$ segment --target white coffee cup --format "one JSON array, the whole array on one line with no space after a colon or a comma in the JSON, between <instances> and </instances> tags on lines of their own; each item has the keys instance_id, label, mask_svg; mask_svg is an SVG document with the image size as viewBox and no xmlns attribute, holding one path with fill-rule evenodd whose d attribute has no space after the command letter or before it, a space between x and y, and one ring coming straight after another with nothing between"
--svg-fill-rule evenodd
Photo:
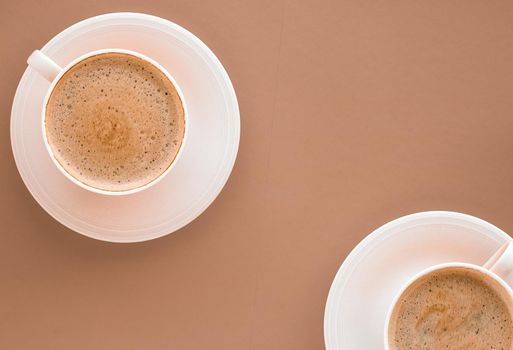
<instances>
[{"instance_id":1,"label":"white coffee cup","mask_svg":"<svg viewBox=\"0 0 513 350\"><path fill-rule=\"evenodd\" d=\"M163 179L171 170L181 157L183 148L187 138L188 130L188 112L183 94L179 86L169 72L157 62L150 58L134 51L122 49L103 49L89 52L75 59L62 68L50 58L40 51L36 50L31 54L27 61L28 65L39 73L43 77L50 82L50 84L43 103L41 117L41 127L43 139L47 150L53 162L63 175L73 183L88 191L105 195L124 195L136 193L146 189L154 185ZM185 131L180 148L175 158L169 167L161 174L156 178L142 186L133 189L122 191L111 191L95 188L84 183L67 172L57 160L49 143L47 138L45 126L46 112L46 107L52 92L59 81L66 72L78 63L90 57L101 54L107 54L109 53L118 53L129 54L145 61L159 69L171 82L179 95L184 111Z\"/></svg>"},{"instance_id":2,"label":"white coffee cup","mask_svg":"<svg viewBox=\"0 0 513 350\"><path fill-rule=\"evenodd\" d=\"M389 343L389 328L392 314L403 293L414 283L419 279L435 271L450 268L464 268L476 271L496 281L499 286L502 287L505 295L508 295L513 304L513 291L511 286L503 280L513 271L513 242L508 242L502 246L499 250L494 253L483 266L468 263L456 262L445 263L432 266L420 272L411 278L403 287L393 300L386 317L384 333L384 349L390 350Z\"/></svg>"}]
</instances>

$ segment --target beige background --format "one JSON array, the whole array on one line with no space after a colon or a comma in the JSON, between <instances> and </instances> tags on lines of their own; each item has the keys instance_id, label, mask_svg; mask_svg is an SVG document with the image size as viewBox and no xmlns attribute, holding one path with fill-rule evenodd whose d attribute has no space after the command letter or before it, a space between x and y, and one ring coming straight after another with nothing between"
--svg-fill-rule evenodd
<instances>
[{"instance_id":1,"label":"beige background","mask_svg":"<svg viewBox=\"0 0 513 350\"><path fill-rule=\"evenodd\" d=\"M1 231L0 240L0 349L323 349L322 321L325 301L333 276L350 250L370 231L393 218L417 211L439 209L461 211L481 217L513 233L513 2L507 1L264 1L147 1L82 1L0 0L0 50L3 73L0 82ZM232 78L240 103L242 130L240 152L231 177L221 195L203 215L179 232L151 242L124 245L103 243L77 235L52 219L33 200L18 175L10 150L9 123L12 98L30 52L76 21L95 15L115 11L140 11L165 17L191 30L217 54Z\"/></svg>"}]
</instances>

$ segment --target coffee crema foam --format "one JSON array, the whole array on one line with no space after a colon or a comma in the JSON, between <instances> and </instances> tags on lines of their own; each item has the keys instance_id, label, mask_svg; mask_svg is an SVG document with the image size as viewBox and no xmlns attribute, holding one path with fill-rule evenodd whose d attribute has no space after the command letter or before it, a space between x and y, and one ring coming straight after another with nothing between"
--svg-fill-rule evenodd
<instances>
[{"instance_id":1,"label":"coffee crema foam","mask_svg":"<svg viewBox=\"0 0 513 350\"><path fill-rule=\"evenodd\" d=\"M512 307L506 302L511 296L492 278L468 268L453 267L435 271L421 278L409 287L401 296L392 314L388 333L390 350L397 350L413 349L417 350L478 349L495 349L512 350L513 325L511 317Z\"/></svg>"},{"instance_id":2,"label":"coffee crema foam","mask_svg":"<svg viewBox=\"0 0 513 350\"><path fill-rule=\"evenodd\" d=\"M179 95L171 81L155 66L133 55L121 53L105 53L90 57L78 63L66 72L56 85L47 103L45 126L47 139L56 159L69 174L78 180L95 188L110 191L125 191L144 186L161 175L173 162L181 146L185 129L184 109Z\"/></svg>"}]
</instances>

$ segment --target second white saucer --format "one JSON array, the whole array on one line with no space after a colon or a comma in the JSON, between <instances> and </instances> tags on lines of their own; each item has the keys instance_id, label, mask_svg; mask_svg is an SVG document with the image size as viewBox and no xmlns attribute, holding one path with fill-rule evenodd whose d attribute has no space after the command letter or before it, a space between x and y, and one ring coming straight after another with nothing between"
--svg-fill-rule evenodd
<instances>
[{"instance_id":1,"label":"second white saucer","mask_svg":"<svg viewBox=\"0 0 513 350\"><path fill-rule=\"evenodd\" d=\"M370 350L383 349L384 343L383 337L386 314L394 297L408 280L417 273L430 266L446 262L466 262L481 265L503 244L511 238L500 229L480 219L467 215L453 212L435 211L414 214L400 218L388 223L374 231L353 249L340 268L332 284L328 297L325 311L324 326L325 341L327 350Z\"/></svg>"},{"instance_id":2,"label":"second white saucer","mask_svg":"<svg viewBox=\"0 0 513 350\"><path fill-rule=\"evenodd\" d=\"M58 171L45 150L40 128L40 116L43 100L49 84L32 69L28 67L19 84L14 100L11 117L11 142L16 163L22 178L32 195L47 212L64 225L80 233L93 238L115 242L135 242L156 238L172 232L186 225L202 213L218 195L230 175L237 153L240 134L240 121L237 100L231 81L220 62L208 47L195 36L180 26L158 17L135 13L114 13L86 19L66 29L47 43L41 50L62 66L87 52L105 48L122 48L139 52L157 61L171 73L183 91L189 111L189 137L180 162L161 182L143 192L123 197L109 197L89 192L73 184Z\"/></svg>"}]
</instances>

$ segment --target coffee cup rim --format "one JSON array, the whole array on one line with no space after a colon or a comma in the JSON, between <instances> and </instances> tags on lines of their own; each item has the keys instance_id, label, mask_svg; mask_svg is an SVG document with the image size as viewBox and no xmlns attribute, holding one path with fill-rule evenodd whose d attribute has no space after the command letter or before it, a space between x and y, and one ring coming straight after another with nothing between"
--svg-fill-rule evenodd
<instances>
[{"instance_id":1,"label":"coffee cup rim","mask_svg":"<svg viewBox=\"0 0 513 350\"><path fill-rule=\"evenodd\" d=\"M189 126L188 119L189 115L185 99L182 90L168 70L151 58L138 52L132 50L117 48L106 48L88 52L74 59L64 66L52 81L43 100L43 105L41 115L41 131L46 149L52 161L62 174L73 183L84 189L94 193L110 196L120 196L138 193L153 186L162 180L175 166L182 157L184 146L188 137L188 132ZM174 159L164 172L151 181L141 186L132 189L120 191L111 191L98 188L89 185L72 176L57 160L48 140L46 130L46 110L50 97L56 86L65 73L69 71L73 66L86 59L98 55L111 53L118 53L130 55L141 59L154 66L171 81L180 99L184 113L184 133L180 147Z\"/></svg>"},{"instance_id":2,"label":"coffee cup rim","mask_svg":"<svg viewBox=\"0 0 513 350\"><path fill-rule=\"evenodd\" d=\"M513 288L502 278L493 272L481 266L472 263L456 262L447 262L445 263L437 264L424 269L412 276L401 288L394 297L388 309L385 321L384 332L384 350L390 350L389 343L389 327L392 314L400 298L405 291L415 282L426 275L435 271L450 268L465 268L474 270L483 273L497 282L508 294L510 299L513 301Z\"/></svg>"}]
</instances>

